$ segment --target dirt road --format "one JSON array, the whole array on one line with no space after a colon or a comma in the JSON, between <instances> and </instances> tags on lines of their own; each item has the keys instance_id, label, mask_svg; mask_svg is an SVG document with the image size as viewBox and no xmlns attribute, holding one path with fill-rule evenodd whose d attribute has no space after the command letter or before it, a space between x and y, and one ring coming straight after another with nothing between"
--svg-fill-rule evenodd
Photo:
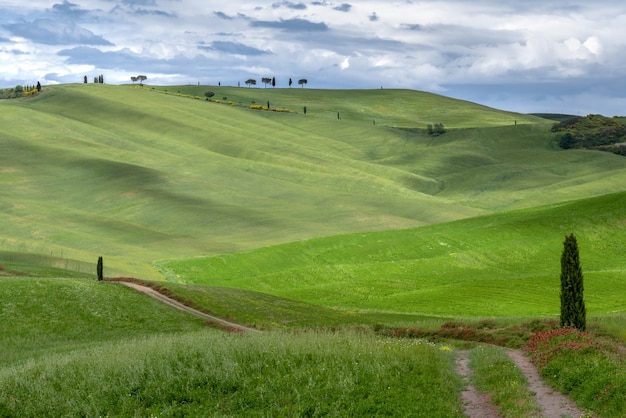
<instances>
[{"instance_id":1,"label":"dirt road","mask_svg":"<svg viewBox=\"0 0 626 418\"><path fill-rule=\"evenodd\" d=\"M545 384L541 379L536 368L522 351L516 350L506 350L507 354L525 376L529 384L529 390L534 393L537 403L542 409L542 417L553 418L576 418L587 416L577 405L566 396ZM468 418L499 418L498 409L491 401L489 394L479 392L471 382L472 371L469 365L468 350L461 350L457 352L456 365L456 370L466 383L466 388L462 393L464 413Z\"/></svg>"},{"instance_id":2,"label":"dirt road","mask_svg":"<svg viewBox=\"0 0 626 418\"><path fill-rule=\"evenodd\" d=\"M247 332L261 332L259 330L231 322L222 319L202 312L185 305L175 300L164 295L149 287L135 283L124 281L120 281L120 283L161 301L177 309L197 316L213 323L240 331Z\"/></svg>"}]
</instances>

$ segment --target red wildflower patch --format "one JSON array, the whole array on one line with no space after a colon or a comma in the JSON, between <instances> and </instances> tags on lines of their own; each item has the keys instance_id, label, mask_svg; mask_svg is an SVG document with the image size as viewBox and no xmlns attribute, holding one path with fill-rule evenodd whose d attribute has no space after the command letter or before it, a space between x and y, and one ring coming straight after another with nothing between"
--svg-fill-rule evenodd
<instances>
[{"instance_id":1,"label":"red wildflower patch","mask_svg":"<svg viewBox=\"0 0 626 418\"><path fill-rule=\"evenodd\" d=\"M603 349L603 345L598 342L589 332L582 332L573 328L562 328L560 329L537 332L528 340L523 349L531 355L531 359L535 365L541 369L545 367L555 358L568 352L576 351L579 352L590 352Z\"/></svg>"}]
</instances>

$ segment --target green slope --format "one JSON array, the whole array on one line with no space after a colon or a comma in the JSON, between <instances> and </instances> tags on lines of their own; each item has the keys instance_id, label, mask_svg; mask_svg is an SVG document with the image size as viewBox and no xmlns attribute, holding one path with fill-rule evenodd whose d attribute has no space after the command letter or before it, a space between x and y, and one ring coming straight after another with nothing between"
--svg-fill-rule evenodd
<instances>
[{"instance_id":1,"label":"green slope","mask_svg":"<svg viewBox=\"0 0 626 418\"><path fill-rule=\"evenodd\" d=\"M517 124L526 124L547 123L545 119L535 116L503 111L473 103L426 92L400 89L368 90L325 90L304 88L248 88L205 86L181 86L177 87L155 87L153 91L194 97L198 96L203 99L205 91L212 91L216 94L211 98L244 106L255 104L266 106L269 100L271 108L284 108L302 114L306 105L308 118L337 120L337 112L342 121L360 121L372 125L402 127L416 127L425 128L428 124L443 123L445 127L453 128L504 126Z\"/></svg>"},{"instance_id":2,"label":"green slope","mask_svg":"<svg viewBox=\"0 0 626 418\"><path fill-rule=\"evenodd\" d=\"M265 248L249 252L167 263L167 267L181 279L200 284L248 289L331 307L456 316L537 316L558 314L560 257L564 236L573 231L578 237L585 280L585 297L589 315L626 311L626 291L622 285L626 277L626 262L623 256L623 238L626 231L626 192L552 206L529 209L406 230L331 237Z\"/></svg>"},{"instance_id":3,"label":"green slope","mask_svg":"<svg viewBox=\"0 0 626 418\"><path fill-rule=\"evenodd\" d=\"M202 320L177 310L119 284L104 283L91 280L52 278L28 278L2 277L0 281L0 299L2 303L0 310L0 368L5 364L71 351L87 350L103 343L161 335L169 335L197 331L203 328Z\"/></svg>"},{"instance_id":4,"label":"green slope","mask_svg":"<svg viewBox=\"0 0 626 418\"><path fill-rule=\"evenodd\" d=\"M105 256L105 274L162 278L152 264L156 260L238 251L308 238L354 232L398 229L439 223L517 207L525 207L620 191L626 174L623 159L615 155L556 150L548 125L538 118L521 119L526 125L458 129L434 139L419 131L383 127L354 117L339 120L315 116L315 104L308 115L257 111L241 107L213 103L126 86L68 85L50 87L37 98L1 102L0 124L11 127L0 132L0 153L4 158L0 179L0 250L9 253L30 253L65 261L66 268L86 271L99 255ZM341 105L356 115L356 108L374 109L383 102L379 115L389 115L389 125L407 125L417 110L435 112L433 118L449 126L507 125L512 114L423 93L396 90L340 92L303 89L275 89L271 101L327 101L324 112ZM230 88L224 95L258 95L262 89ZM200 92L205 87L186 87Z\"/></svg>"}]
</instances>

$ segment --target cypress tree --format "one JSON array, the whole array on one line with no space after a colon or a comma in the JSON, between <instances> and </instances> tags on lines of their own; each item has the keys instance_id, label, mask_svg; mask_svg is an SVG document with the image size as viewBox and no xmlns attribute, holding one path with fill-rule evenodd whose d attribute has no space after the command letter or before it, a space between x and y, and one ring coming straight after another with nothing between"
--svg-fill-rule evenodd
<instances>
[{"instance_id":1,"label":"cypress tree","mask_svg":"<svg viewBox=\"0 0 626 418\"><path fill-rule=\"evenodd\" d=\"M97 273L98 281L102 281L103 279L103 259L101 255L98 259L97 268Z\"/></svg>"},{"instance_id":2,"label":"cypress tree","mask_svg":"<svg viewBox=\"0 0 626 418\"><path fill-rule=\"evenodd\" d=\"M582 331L586 329L586 311L583 296L583 274L579 259L579 252L575 235L573 233L565 238L563 251L561 259L561 273L560 277L561 285L561 291L560 296L561 306L560 325L563 327L574 327Z\"/></svg>"}]
</instances>

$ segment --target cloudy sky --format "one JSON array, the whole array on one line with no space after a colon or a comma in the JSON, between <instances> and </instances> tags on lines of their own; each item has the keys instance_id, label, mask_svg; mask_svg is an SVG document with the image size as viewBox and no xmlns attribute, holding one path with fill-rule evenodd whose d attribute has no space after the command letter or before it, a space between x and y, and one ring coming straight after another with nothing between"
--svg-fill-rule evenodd
<instances>
[{"instance_id":1,"label":"cloudy sky","mask_svg":"<svg viewBox=\"0 0 626 418\"><path fill-rule=\"evenodd\" d=\"M626 115L626 7L622 0L568 1L532 0L417 0L395 1L373 0L254 0L56 0L0 0L0 88L20 84L81 82L84 75L92 78L103 73L106 83L128 83L131 75L147 74L149 84L211 84L236 85L252 78L276 77L277 87L287 87L288 78L308 80L307 88L407 88L429 91L513 111L585 114Z\"/></svg>"}]
</instances>

